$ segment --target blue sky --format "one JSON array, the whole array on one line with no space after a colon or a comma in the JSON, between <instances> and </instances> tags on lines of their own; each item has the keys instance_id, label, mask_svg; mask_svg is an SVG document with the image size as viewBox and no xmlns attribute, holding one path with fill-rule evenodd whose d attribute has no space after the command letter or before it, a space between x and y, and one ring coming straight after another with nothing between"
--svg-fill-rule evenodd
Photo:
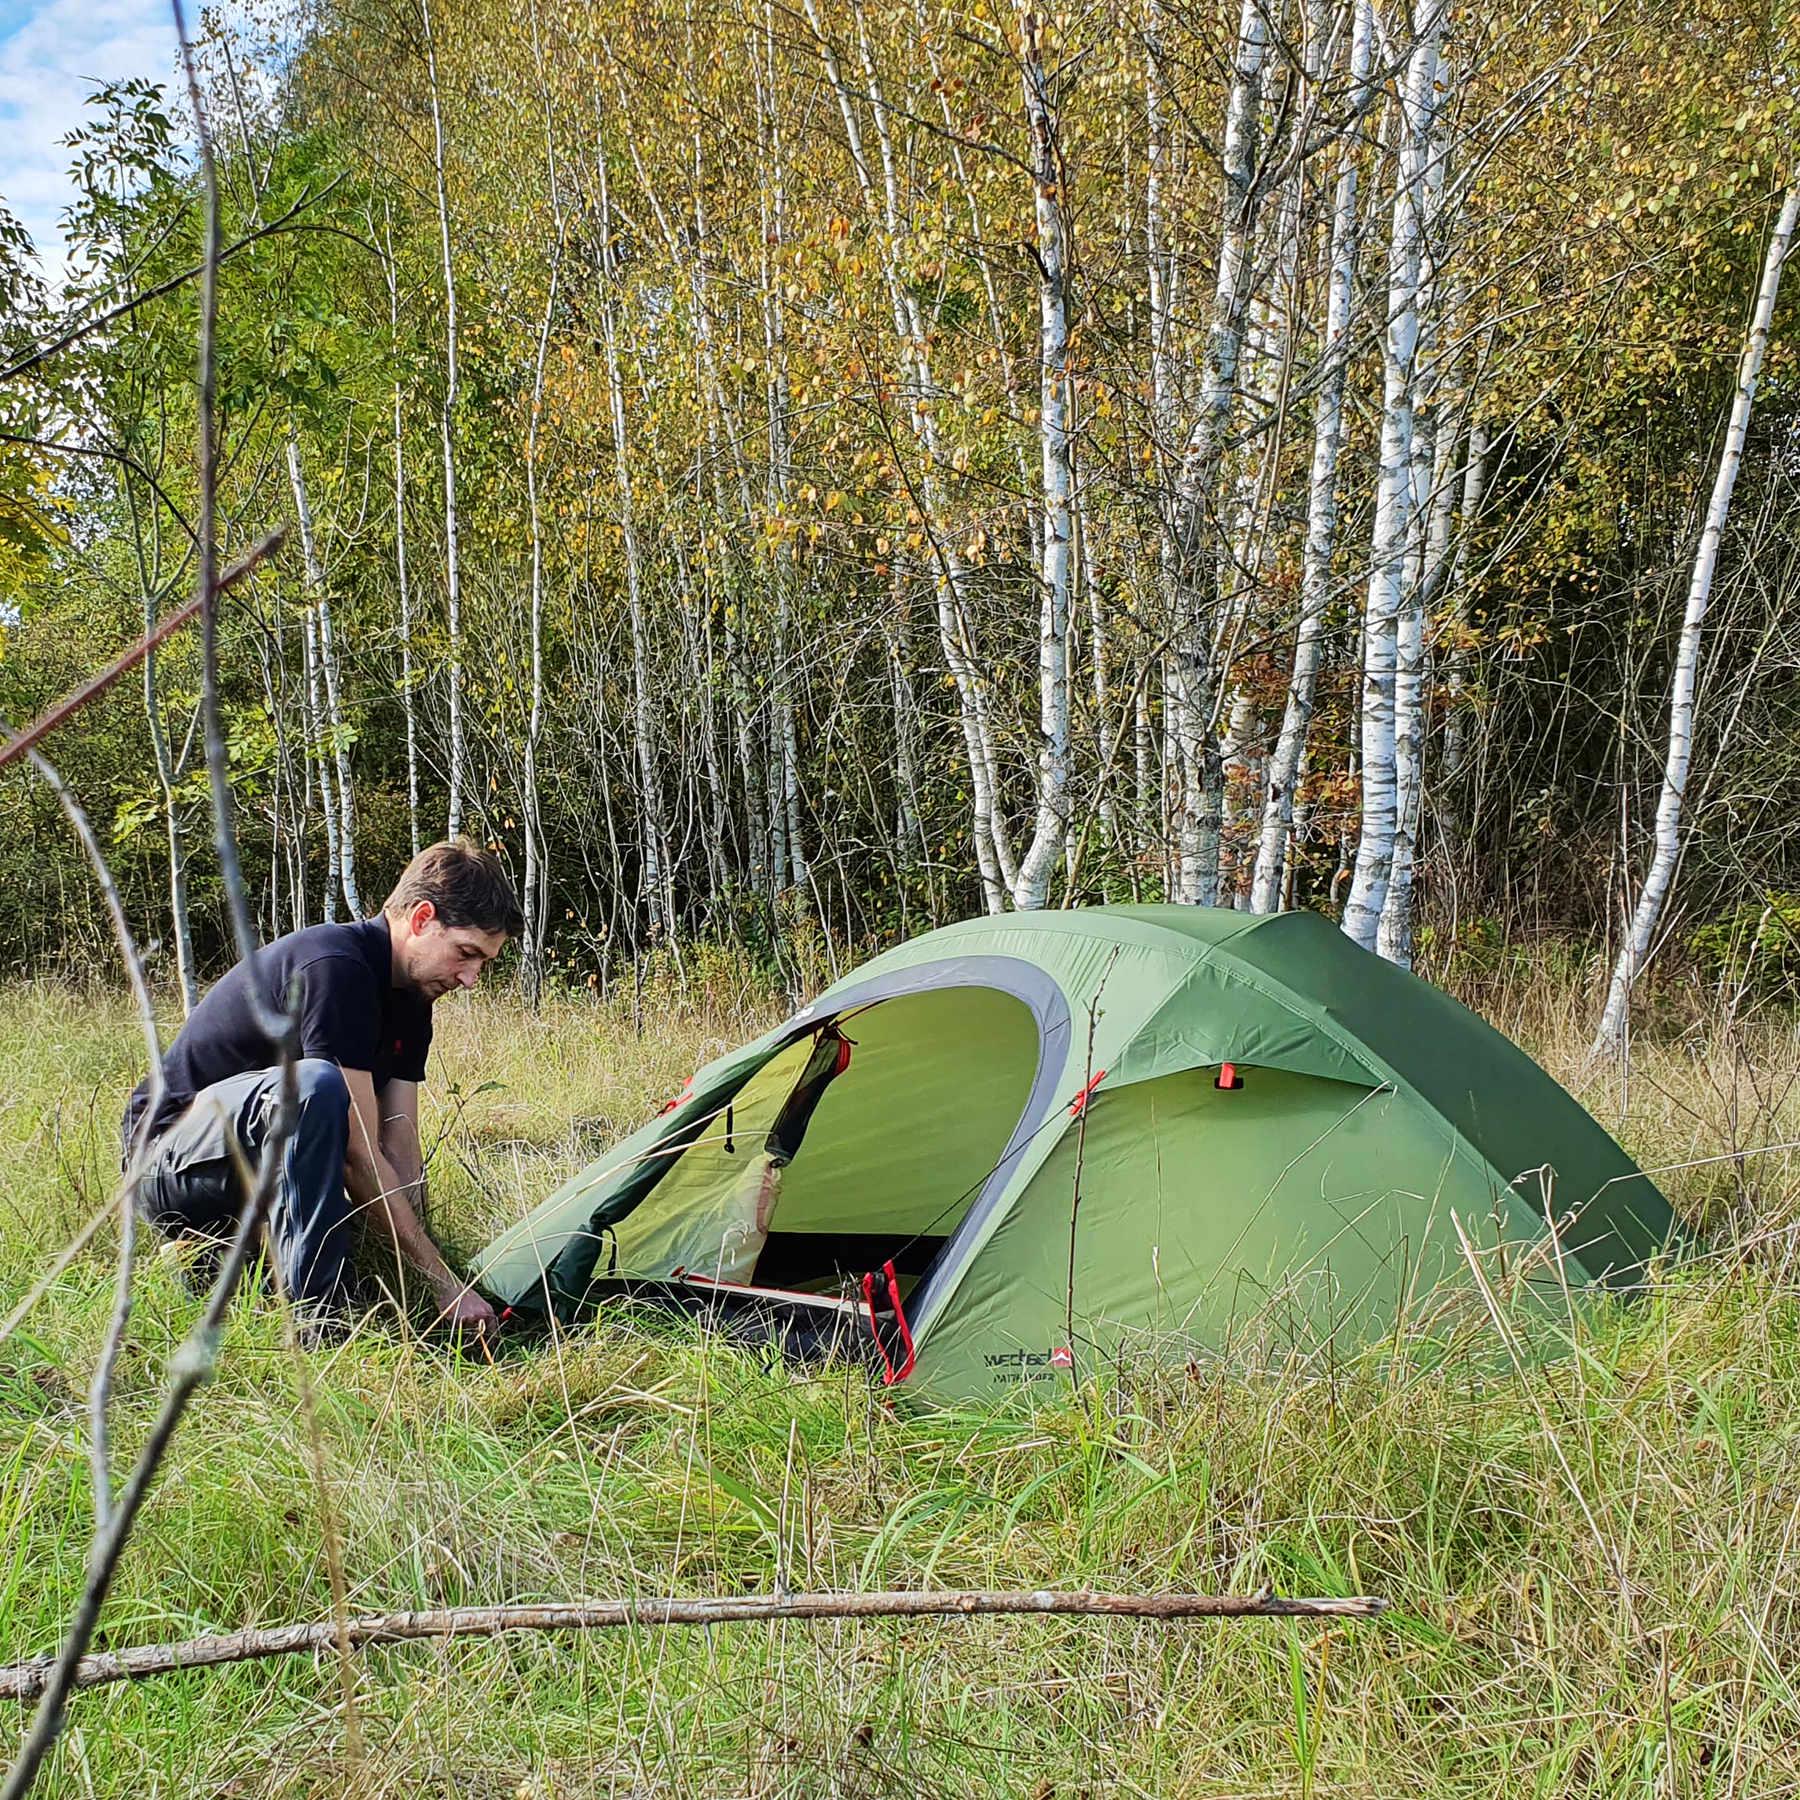
<instances>
[{"instance_id":1,"label":"blue sky","mask_svg":"<svg viewBox=\"0 0 1800 1800\"><path fill-rule=\"evenodd\" d=\"M56 220L72 194L65 172L71 156L60 141L82 117L85 97L96 82L138 75L171 85L176 67L176 39L168 0L0 0L0 196L33 234L48 274L54 278L62 263Z\"/></svg>"}]
</instances>

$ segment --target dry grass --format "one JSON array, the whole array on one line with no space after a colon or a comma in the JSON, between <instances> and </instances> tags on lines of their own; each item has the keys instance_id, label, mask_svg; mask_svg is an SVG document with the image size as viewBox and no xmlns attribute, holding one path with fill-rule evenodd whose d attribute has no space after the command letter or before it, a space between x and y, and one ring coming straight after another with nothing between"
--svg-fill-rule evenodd
<instances>
[{"instance_id":1,"label":"dry grass","mask_svg":"<svg viewBox=\"0 0 1800 1800\"><path fill-rule=\"evenodd\" d=\"M200 1399L129 1556L105 1629L118 1642L326 1613L321 1513L338 1521L357 1607L802 1584L1095 1585L1384 1592L1396 1609L1383 1626L1144 1627L1058 1621L751 1627L373 1652L354 1671L363 1760L347 1774L342 1696L333 1665L246 1667L82 1696L44 1790L61 1796L1015 1794L1776 1796L1799 1785L1800 1289L1791 1257L1800 1159L1736 1153L1800 1136L1793 1018L1711 1018L1687 1040L1638 1049L1628 1094L1582 1072L1580 996L1523 980L1481 998L1652 1165L1687 1163L1666 1184L1718 1234L1719 1249L1639 1303L1588 1319L1565 1350L1514 1368L1492 1344L1386 1346L1319 1379L1215 1364L1030 1418L890 1416L857 1377L801 1378L669 1329L609 1327L490 1366L378 1329L315 1362L328 1491L311 1474L294 1370L268 1308L239 1307L217 1385ZM447 1010L433 1086L434 1204L451 1235L470 1243L675 1089L692 1065L781 1009L771 997L712 981L599 1005L560 1001L535 1020L496 998ZM10 1306L104 1193L133 1039L121 1006L38 985L1 997L0 1306ZM71 1266L0 1354L0 1655L49 1646L79 1582L88 1518L81 1394L107 1311L105 1238ZM119 1400L122 1451L142 1428L192 1303L159 1261L146 1268Z\"/></svg>"}]
</instances>

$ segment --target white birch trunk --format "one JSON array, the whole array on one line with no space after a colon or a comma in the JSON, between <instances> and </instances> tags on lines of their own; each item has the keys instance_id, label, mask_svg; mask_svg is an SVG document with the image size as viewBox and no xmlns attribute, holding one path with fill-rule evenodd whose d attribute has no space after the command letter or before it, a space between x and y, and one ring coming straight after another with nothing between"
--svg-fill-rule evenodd
<instances>
[{"instance_id":1,"label":"white birch trunk","mask_svg":"<svg viewBox=\"0 0 1800 1800\"><path fill-rule=\"evenodd\" d=\"M1434 406L1421 417L1415 439L1415 515L1411 534L1418 544L1417 557L1409 556L1408 594L1398 632L1396 671L1396 826L1393 866L1377 939L1377 953L1403 967L1412 967L1414 883L1418 841L1423 821L1424 733L1430 612L1445 571L1455 496L1453 465L1458 445L1453 421L1447 431Z\"/></svg>"},{"instance_id":2,"label":"white birch trunk","mask_svg":"<svg viewBox=\"0 0 1800 1800\"><path fill-rule=\"evenodd\" d=\"M446 173L442 115L429 0L420 0L424 26L433 139L433 162L446 313L445 320L446 380L440 415L445 512L445 541L449 679L449 751L447 835L454 838L462 831L466 753L463 717L462 666L463 651L460 579L458 492L455 447L455 429L459 390L459 360L458 315Z\"/></svg>"},{"instance_id":3,"label":"white birch trunk","mask_svg":"<svg viewBox=\"0 0 1800 1800\"><path fill-rule=\"evenodd\" d=\"M170 752L157 683L157 654L154 647L144 656L142 694L163 810L169 865L169 892L178 981L186 1017L198 1003L199 993L188 904L185 837L181 807L176 798L177 766ZM142 601L145 637L151 636L157 623L157 588L144 547L143 526L129 472L121 468L119 485L131 517L133 546ZM272 876L278 876L279 856L271 860Z\"/></svg>"},{"instance_id":4,"label":"white birch trunk","mask_svg":"<svg viewBox=\"0 0 1800 1800\"><path fill-rule=\"evenodd\" d=\"M402 669L401 690L405 731L409 833L412 856L417 856L421 849L416 714L412 653L412 623L410 577L407 555L403 384L396 379L392 394L395 564L399 606ZM391 345L397 355L399 342L398 282L392 241L391 206L384 208L385 249L384 268L389 294Z\"/></svg>"},{"instance_id":5,"label":"white birch trunk","mask_svg":"<svg viewBox=\"0 0 1800 1800\"><path fill-rule=\"evenodd\" d=\"M1449 151L1441 125L1448 64L1440 53L1424 124L1426 164L1421 182L1421 275L1417 301L1418 331L1413 378L1412 510L1408 525L1404 598L1396 632L1395 697L1395 822L1392 859L1377 932L1377 953L1400 966L1412 967L1413 883L1422 800L1426 638L1434 553L1441 560L1449 523L1441 502L1450 498L1448 456L1454 452L1454 432L1440 433L1438 346L1441 323L1441 214Z\"/></svg>"},{"instance_id":6,"label":"white birch trunk","mask_svg":"<svg viewBox=\"0 0 1800 1800\"><path fill-rule=\"evenodd\" d=\"M306 760L317 785L327 851L327 871L322 914L325 923L336 922L341 870L336 809L324 747L326 732L319 671L316 610L310 602L303 609L304 699L307 727Z\"/></svg>"},{"instance_id":7,"label":"white birch trunk","mask_svg":"<svg viewBox=\"0 0 1800 1800\"><path fill-rule=\"evenodd\" d=\"M524 930L521 946L521 987L527 1004L536 1007L541 999L546 905L542 835L542 808L538 782L538 752L543 720L543 636L544 560L539 481L543 400L548 348L558 292L562 246L561 235L552 261L537 348L526 447L526 471L530 546L529 703L524 746L523 797L525 867L523 900Z\"/></svg>"},{"instance_id":8,"label":"white birch trunk","mask_svg":"<svg viewBox=\"0 0 1800 1800\"><path fill-rule=\"evenodd\" d=\"M1212 661L1212 602L1217 593L1205 544L1213 528L1222 446L1234 398L1252 275L1251 249L1258 210L1256 167L1263 84L1270 35L1265 0L1242 0L1222 151L1224 195L1218 268L1201 368L1198 412L1185 446L1170 514L1174 540L1165 553L1172 581L1171 610L1179 669L1177 730L1183 776L1180 834L1179 897L1185 903L1214 904L1217 896L1222 775L1213 721L1216 682Z\"/></svg>"},{"instance_id":9,"label":"white birch trunk","mask_svg":"<svg viewBox=\"0 0 1800 1800\"><path fill-rule=\"evenodd\" d=\"M656 762L648 656L648 635L618 340L618 301L612 245L612 219L604 145L595 146L604 291L600 317L619 502L619 525L625 562L632 665L633 739L639 778L643 888L653 923L671 943L677 934L669 846L659 772Z\"/></svg>"},{"instance_id":10,"label":"white birch trunk","mask_svg":"<svg viewBox=\"0 0 1800 1800\"><path fill-rule=\"evenodd\" d=\"M1624 1043L1631 990L1650 954L1680 854L1682 810L1691 759L1700 643L1722 536L1744 448L1751 411L1765 353L1782 271L1800 215L1800 184L1787 192L1766 256L1721 455L1696 554L1672 676L1668 746L1655 826L1653 857L1614 970L1591 1055L1618 1054Z\"/></svg>"},{"instance_id":11,"label":"white birch trunk","mask_svg":"<svg viewBox=\"0 0 1800 1800\"><path fill-rule=\"evenodd\" d=\"M1326 314L1321 346L1321 376L1315 404L1300 612L1291 675L1280 728L1267 773L1263 817L1251 889L1251 910L1273 912L1280 907L1297 786L1312 718L1320 665L1325 614L1332 592L1332 567L1337 516L1336 483L1344 436L1344 399L1349 358L1354 274L1358 239L1358 144L1347 136L1339 158L1327 255ZM1366 108L1372 58L1373 34L1370 0L1355 0L1350 49L1351 110L1359 118Z\"/></svg>"},{"instance_id":12,"label":"white birch trunk","mask_svg":"<svg viewBox=\"0 0 1800 1800\"><path fill-rule=\"evenodd\" d=\"M1068 400L1068 329L1065 286L1067 263L1065 211L1057 147L1057 132L1042 55L1043 18L1028 6L1019 8L1024 96L1030 136L1040 271L1040 434L1042 478L1039 655L1039 744L1037 762L1037 808L1033 834L1012 889L1013 904L1021 910L1043 908L1068 832L1069 691L1068 640L1073 485Z\"/></svg>"},{"instance_id":13,"label":"white birch trunk","mask_svg":"<svg viewBox=\"0 0 1800 1800\"><path fill-rule=\"evenodd\" d=\"M767 377L769 496L774 510L785 511L789 492L788 408L785 313L779 278L771 252L781 248L785 225L784 149L775 80L772 19L765 7L766 36L771 50L765 76L759 71L756 87L766 179L762 192L763 230L759 235L760 299ZM806 885L810 873L801 836L799 758L793 689L793 565L778 549L771 558L776 598L775 637L772 660L773 750L778 760L771 805L786 852L789 880L795 888Z\"/></svg>"},{"instance_id":14,"label":"white birch trunk","mask_svg":"<svg viewBox=\"0 0 1800 1800\"><path fill-rule=\"evenodd\" d=\"M1160 0L1143 0L1145 135L1144 239L1151 389L1151 443L1161 515L1158 537L1158 569L1163 610L1159 624L1174 637L1173 609L1179 584L1176 531L1171 499L1176 483L1173 451L1177 394L1172 354L1172 326L1179 270L1169 244L1164 188L1169 156L1162 73L1164 19ZM1179 725L1179 674L1173 654L1159 654L1161 685L1161 732L1154 731L1150 699L1151 670L1139 685L1136 712L1138 820L1145 850L1154 853L1160 864L1162 898L1176 898L1173 836L1180 812L1175 797L1186 789Z\"/></svg>"},{"instance_id":15,"label":"white birch trunk","mask_svg":"<svg viewBox=\"0 0 1800 1800\"><path fill-rule=\"evenodd\" d=\"M1365 606L1361 716L1362 805L1360 838L1343 923L1344 932L1364 948L1374 949L1391 876L1398 803L1395 751L1396 665L1409 536L1414 510L1412 465L1425 181L1442 7L1433 0L1408 60L1397 121L1398 138L1384 342L1384 400L1370 578Z\"/></svg>"},{"instance_id":16,"label":"white birch trunk","mask_svg":"<svg viewBox=\"0 0 1800 1800\"><path fill-rule=\"evenodd\" d=\"M322 724L335 768L336 826L333 845L336 872L350 917L359 918L362 912L356 879L354 856L354 803L347 734L341 706L341 682L324 573L319 555L297 439L290 430L286 450L289 476L301 538L304 568L310 593L309 624L317 618L317 671L323 675L323 709L315 682L313 697L316 723ZM320 742L321 790L331 832L332 788L324 774L325 750Z\"/></svg>"},{"instance_id":17,"label":"white birch trunk","mask_svg":"<svg viewBox=\"0 0 1800 1800\"><path fill-rule=\"evenodd\" d=\"M339 805L341 885L349 917L360 918L363 911L357 882L355 856L355 811L348 726L343 713L341 669L334 636L333 617L328 596L321 590L318 608L321 662L324 679L328 726L334 751L336 792Z\"/></svg>"},{"instance_id":18,"label":"white birch trunk","mask_svg":"<svg viewBox=\"0 0 1800 1800\"><path fill-rule=\"evenodd\" d=\"M1469 597L1463 575L1467 560L1467 549L1485 497L1490 441L1487 423L1477 419L1470 425L1468 458L1463 475L1459 507L1460 523L1447 577L1453 595L1454 629L1446 663L1446 710L1441 765L1440 803L1446 810L1446 822L1454 832L1460 812L1458 785L1465 754L1467 662L1466 638L1469 615Z\"/></svg>"}]
</instances>

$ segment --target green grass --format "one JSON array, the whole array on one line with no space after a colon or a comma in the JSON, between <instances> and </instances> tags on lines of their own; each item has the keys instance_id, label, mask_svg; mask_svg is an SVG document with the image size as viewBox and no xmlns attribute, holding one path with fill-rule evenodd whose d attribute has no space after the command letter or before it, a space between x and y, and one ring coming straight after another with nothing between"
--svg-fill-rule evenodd
<instances>
[{"instance_id":1,"label":"green grass","mask_svg":"<svg viewBox=\"0 0 1800 1800\"><path fill-rule=\"evenodd\" d=\"M336 1661L255 1664L80 1695L42 1791L59 1796L1016 1794L1773 1796L1800 1786L1800 1283L1794 1275L1799 1164L1790 1153L1703 1161L1798 1136L1793 1021L1710 1022L1685 1042L1639 1052L1623 1118L1612 1079L1582 1094L1647 1164L1695 1163L1666 1185L1736 1248L1673 1275L1642 1303L1596 1314L1573 1343L1515 1369L1492 1336L1386 1347L1322 1373L1210 1363L1032 1417L892 1416L859 1376L800 1377L669 1328L617 1325L489 1364L380 1328L313 1358L314 1425L274 1310L244 1301L125 1560L101 1637L113 1645L329 1614L326 1527L338 1534L355 1609L678 1591L922 1584L1378 1592L1394 1605L1381 1624L1141 1625L1047 1620L753 1626L385 1649L354 1663L355 1773ZM776 1010L715 982L705 993L661 985L640 1012L560 1001L535 1019L490 998L445 1007L429 1122L437 1223L469 1245L677 1088L689 1068ZM110 1226L0 1347L0 1657L51 1648L79 1587L90 1520L84 1391L110 1305ZM107 1194L117 1110L136 1042L124 1007L42 984L0 995L0 1308L9 1310ZM115 1404L121 1460L144 1431L194 1302L151 1245ZM1483 996L1488 1011L1579 1087L1581 997L1520 987ZM24 1710L0 1713L0 1752L16 1744Z\"/></svg>"}]
</instances>

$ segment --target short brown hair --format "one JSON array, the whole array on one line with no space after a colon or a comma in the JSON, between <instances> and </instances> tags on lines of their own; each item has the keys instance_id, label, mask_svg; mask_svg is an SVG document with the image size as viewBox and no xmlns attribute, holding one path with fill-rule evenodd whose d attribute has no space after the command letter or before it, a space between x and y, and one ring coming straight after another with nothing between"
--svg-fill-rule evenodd
<instances>
[{"instance_id":1,"label":"short brown hair","mask_svg":"<svg viewBox=\"0 0 1800 1800\"><path fill-rule=\"evenodd\" d=\"M384 904L383 913L404 914L423 901L430 901L443 925L501 932L515 938L523 932L523 917L519 902L497 856L469 839L461 837L433 844L411 859Z\"/></svg>"}]
</instances>

